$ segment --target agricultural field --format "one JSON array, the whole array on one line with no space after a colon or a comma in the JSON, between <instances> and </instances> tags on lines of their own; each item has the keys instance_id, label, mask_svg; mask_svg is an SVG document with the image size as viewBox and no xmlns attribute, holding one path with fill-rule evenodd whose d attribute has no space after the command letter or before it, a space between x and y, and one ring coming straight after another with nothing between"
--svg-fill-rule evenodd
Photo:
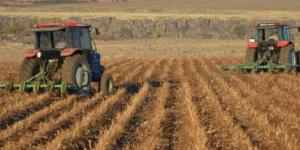
<instances>
[{"instance_id":1,"label":"agricultural field","mask_svg":"<svg viewBox=\"0 0 300 150\"><path fill-rule=\"evenodd\" d=\"M0 125L0 147L4 149L108 149L279 149L299 149L300 144L299 87L300 82L298 74L271 74L267 73L253 74L221 73L218 69L218 64L229 64L241 62L242 56L231 56L231 58L219 56L196 57L144 58L143 59L127 58L111 60L103 60L108 73L112 74L118 88L115 93L107 97L96 94L88 98L78 99L73 94L64 99L57 98L54 93L45 93L37 95L22 93L11 93L0 91L1 100ZM2 62L0 66L1 72L0 81L15 80L17 75L18 63Z\"/></svg>"},{"instance_id":2,"label":"agricultural field","mask_svg":"<svg viewBox=\"0 0 300 150\"><path fill-rule=\"evenodd\" d=\"M59 92L23 93L16 91L10 92L0 89L0 150L29 149L44 149L48 150L63 149L95 149L104 150L108 149L159 150L187 149L196 150L278 150L300 150L300 73L251 73L221 72L219 67L223 64L227 65L240 63L244 63L244 57L248 35L246 33L251 31L256 21L269 20L279 20L290 21L296 25L300 25L300 0L287 0L283 4L282 0L167 0L130 0L123 2L110 3L111 0L75 0L79 3L66 3L74 0L63 0L59 3L43 3L58 0L0 0L0 84L10 81L18 83L19 67L22 60L24 50L33 49L33 42L28 35L26 22L56 19L63 21L68 21L76 18L93 23L93 28L100 23L98 18L115 18L115 24L110 25L112 35L119 33L123 26L128 26L124 32L138 27L132 25L139 24L142 29L138 33L150 32L147 27L153 22L153 26L162 26L166 33L166 36L134 36L122 38L96 38L95 43L107 73L112 75L116 86L116 91L108 96L96 93L84 98L69 94L64 98L60 98ZM196 29L201 25L205 26L207 22L213 22L214 26L198 29L208 33L204 37L178 36L191 28ZM244 36L228 36L227 30L233 30L237 27L247 28L237 28L241 32L245 32ZM300 51L300 35L296 36L296 48ZM182 19L188 27L169 28L175 26L180 26ZM170 32L174 29L183 30L183 32ZM159 35L161 31L151 30ZM82 1L94 1L88 3Z\"/></svg>"}]
</instances>

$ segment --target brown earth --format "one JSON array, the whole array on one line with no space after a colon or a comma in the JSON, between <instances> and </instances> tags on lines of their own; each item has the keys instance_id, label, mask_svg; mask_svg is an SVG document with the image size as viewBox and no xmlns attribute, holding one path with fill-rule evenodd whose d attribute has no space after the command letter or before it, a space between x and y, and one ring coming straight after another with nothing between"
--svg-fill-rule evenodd
<instances>
[{"instance_id":1,"label":"brown earth","mask_svg":"<svg viewBox=\"0 0 300 150\"><path fill-rule=\"evenodd\" d=\"M36 95L15 92L11 93L0 90L1 99L0 104L1 108L0 117L0 147L4 149L127 149L139 149L143 148L152 149L252 149L300 149L300 119L299 86L300 82L298 74L251 74L221 73L218 69L219 64L228 64L241 62L241 57L235 56L230 57L179 57L160 59L131 59L103 60L109 71L113 76L117 85L123 85L113 95L104 98L97 94L90 98L82 99L77 99L71 94L65 99L54 98L51 93ZM15 80L18 68L17 63L4 62L0 64L1 75L0 81Z\"/></svg>"}]
</instances>

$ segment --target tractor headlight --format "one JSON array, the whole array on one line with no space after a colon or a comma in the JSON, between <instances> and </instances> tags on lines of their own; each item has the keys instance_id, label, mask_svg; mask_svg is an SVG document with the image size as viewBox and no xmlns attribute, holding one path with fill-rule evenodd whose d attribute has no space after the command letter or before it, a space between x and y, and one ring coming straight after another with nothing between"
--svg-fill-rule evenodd
<instances>
[{"instance_id":1,"label":"tractor headlight","mask_svg":"<svg viewBox=\"0 0 300 150\"><path fill-rule=\"evenodd\" d=\"M38 52L37 55L38 58L41 58L42 57L42 53L40 52Z\"/></svg>"}]
</instances>

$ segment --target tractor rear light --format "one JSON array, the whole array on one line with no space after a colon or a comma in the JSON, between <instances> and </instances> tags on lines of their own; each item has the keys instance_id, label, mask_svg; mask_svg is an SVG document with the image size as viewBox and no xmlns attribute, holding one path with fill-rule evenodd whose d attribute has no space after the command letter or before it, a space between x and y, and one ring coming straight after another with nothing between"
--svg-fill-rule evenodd
<instances>
[{"instance_id":1,"label":"tractor rear light","mask_svg":"<svg viewBox=\"0 0 300 150\"><path fill-rule=\"evenodd\" d=\"M255 42L250 42L250 40L247 44L248 48L257 48L258 46L259 45Z\"/></svg>"},{"instance_id":2,"label":"tractor rear light","mask_svg":"<svg viewBox=\"0 0 300 150\"><path fill-rule=\"evenodd\" d=\"M277 43L277 47L284 47L288 45L289 45L289 41L278 41Z\"/></svg>"}]
</instances>

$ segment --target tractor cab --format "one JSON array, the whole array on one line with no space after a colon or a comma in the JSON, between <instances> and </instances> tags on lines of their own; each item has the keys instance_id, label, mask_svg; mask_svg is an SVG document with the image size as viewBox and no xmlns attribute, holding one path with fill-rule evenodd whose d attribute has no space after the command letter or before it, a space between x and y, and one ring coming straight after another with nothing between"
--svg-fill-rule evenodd
<instances>
[{"instance_id":1,"label":"tractor cab","mask_svg":"<svg viewBox=\"0 0 300 150\"><path fill-rule=\"evenodd\" d=\"M64 57L70 56L76 53L88 53L85 55L90 55L90 53L93 48L90 29L91 27L90 25L82 23L71 22L59 23L49 23L41 22L35 24L33 29L31 29L35 36L34 50L29 50L25 51L24 56L27 58L32 58L37 56L46 59L59 59L63 56Z\"/></svg>"},{"instance_id":2,"label":"tractor cab","mask_svg":"<svg viewBox=\"0 0 300 150\"><path fill-rule=\"evenodd\" d=\"M255 37L254 39L250 39L248 43L248 48L257 49L257 51L261 53L263 55L262 53L269 52L279 52L281 48L293 43L291 36L292 37L293 37L291 32L290 31L291 27L287 24L279 23L261 23L256 26Z\"/></svg>"},{"instance_id":3,"label":"tractor cab","mask_svg":"<svg viewBox=\"0 0 300 150\"><path fill-rule=\"evenodd\" d=\"M272 40L276 41L283 40L288 41L292 40L289 38L291 37L290 34L291 34L289 30L290 29L289 25L285 24L281 24L271 23L267 24L265 23L263 24L258 24L256 28L256 33L255 37L256 41L260 42L261 41L267 41Z\"/></svg>"},{"instance_id":4,"label":"tractor cab","mask_svg":"<svg viewBox=\"0 0 300 150\"><path fill-rule=\"evenodd\" d=\"M92 48L90 30L90 25L84 24L75 23L71 22L66 22L68 23L39 23L35 24L33 29L31 30L34 32L36 41L35 48L41 50L61 50L67 48L93 49Z\"/></svg>"}]
</instances>

